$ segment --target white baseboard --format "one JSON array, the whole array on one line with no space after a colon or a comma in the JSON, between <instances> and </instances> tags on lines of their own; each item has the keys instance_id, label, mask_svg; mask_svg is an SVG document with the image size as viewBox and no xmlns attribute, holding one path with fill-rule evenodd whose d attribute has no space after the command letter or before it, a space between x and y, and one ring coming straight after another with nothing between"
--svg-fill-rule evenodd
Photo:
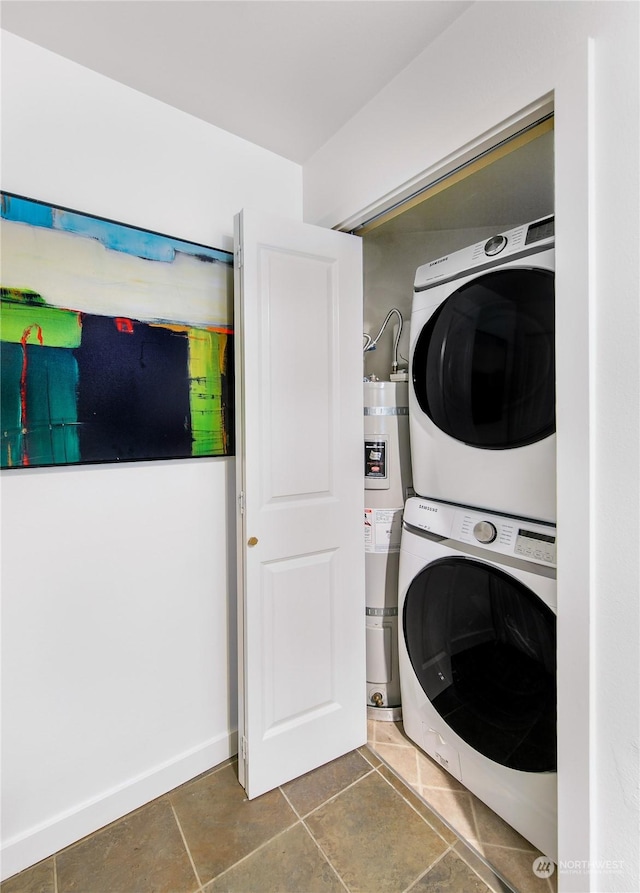
<instances>
[{"instance_id":1,"label":"white baseboard","mask_svg":"<svg viewBox=\"0 0 640 893\"><path fill-rule=\"evenodd\" d=\"M108 791L92 800L83 803L3 843L0 852L0 880L4 880L88 835L222 762L237 753L237 730L224 734L184 753L169 761Z\"/></svg>"}]
</instances>

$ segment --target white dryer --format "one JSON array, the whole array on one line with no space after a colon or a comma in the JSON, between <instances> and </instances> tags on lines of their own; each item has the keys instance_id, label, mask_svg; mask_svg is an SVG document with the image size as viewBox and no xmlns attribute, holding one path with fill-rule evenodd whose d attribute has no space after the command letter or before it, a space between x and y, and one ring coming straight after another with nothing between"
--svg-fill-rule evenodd
<instances>
[{"instance_id":1,"label":"white dryer","mask_svg":"<svg viewBox=\"0 0 640 893\"><path fill-rule=\"evenodd\" d=\"M557 862L556 681L556 532L554 526L414 497L405 504L399 568L399 663L404 727L407 735L465 786L549 858Z\"/></svg>"},{"instance_id":2,"label":"white dryer","mask_svg":"<svg viewBox=\"0 0 640 893\"><path fill-rule=\"evenodd\" d=\"M555 455L555 356L554 217L548 217L516 228L423 265L416 271L410 331L410 429L414 489L420 495L550 522L556 520Z\"/></svg>"}]
</instances>

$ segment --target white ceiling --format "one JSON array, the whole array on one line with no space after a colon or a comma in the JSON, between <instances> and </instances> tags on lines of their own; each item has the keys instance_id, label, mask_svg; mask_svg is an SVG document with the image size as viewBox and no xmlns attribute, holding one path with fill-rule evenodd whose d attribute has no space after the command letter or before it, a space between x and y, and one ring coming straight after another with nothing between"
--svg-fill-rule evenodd
<instances>
[{"instance_id":1,"label":"white ceiling","mask_svg":"<svg viewBox=\"0 0 640 893\"><path fill-rule=\"evenodd\" d=\"M1 0L0 21L2 28L298 163L302 163L472 4L463 0Z\"/></svg>"}]
</instances>

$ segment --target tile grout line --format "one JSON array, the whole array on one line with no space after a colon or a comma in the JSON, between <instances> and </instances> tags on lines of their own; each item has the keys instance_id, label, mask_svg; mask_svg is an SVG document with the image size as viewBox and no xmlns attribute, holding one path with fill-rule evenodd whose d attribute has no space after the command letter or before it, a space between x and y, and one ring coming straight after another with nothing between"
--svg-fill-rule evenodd
<instances>
[{"instance_id":1,"label":"tile grout line","mask_svg":"<svg viewBox=\"0 0 640 893\"><path fill-rule=\"evenodd\" d=\"M300 821L304 821L308 817L317 811L333 801L342 794L373 773L377 772L377 768L373 766L365 760L370 768L362 775L355 780L349 783L339 791L320 803L312 809L303 814L295 807L281 786L279 789L293 810L295 814L299 817Z\"/></svg>"},{"instance_id":2,"label":"tile grout line","mask_svg":"<svg viewBox=\"0 0 640 893\"><path fill-rule=\"evenodd\" d=\"M535 848L527 849L521 847L500 843L496 843L490 840L484 839L480 832L480 825L477 814L476 805L478 798L470 792L471 796L470 801L476 833L475 841L482 846L491 846L502 850L523 853L531 853L532 857L536 857L537 852Z\"/></svg>"},{"instance_id":3,"label":"tile grout line","mask_svg":"<svg viewBox=\"0 0 640 893\"><path fill-rule=\"evenodd\" d=\"M58 882L57 859L57 852L53 854L54 882L54 893L58 893Z\"/></svg>"},{"instance_id":4,"label":"tile grout line","mask_svg":"<svg viewBox=\"0 0 640 893\"><path fill-rule=\"evenodd\" d=\"M520 893L505 876L498 867L489 862L487 857L467 841L460 839L466 850L469 850L472 856L479 860L494 876L501 886L501 891L496 891L493 884L488 883L465 858L462 853L457 853L460 857L478 876L493 893ZM525 852L516 850L514 852Z\"/></svg>"},{"instance_id":5,"label":"tile grout line","mask_svg":"<svg viewBox=\"0 0 640 893\"><path fill-rule=\"evenodd\" d=\"M418 784L423 788L429 788L429 789L446 791L454 793L470 793L466 788L460 791L445 784L440 785L434 784L423 784L420 768L420 761L418 758L417 763ZM413 790L420 796L417 791L405 778L400 775L398 770L392 768L390 763L376 750L374 742L369 742L369 744L374 751L377 757L382 761L402 780L405 785ZM407 744L400 744L393 742L386 741L378 746L393 748L398 750L415 751L415 747Z\"/></svg>"},{"instance_id":6,"label":"tile grout line","mask_svg":"<svg viewBox=\"0 0 640 893\"><path fill-rule=\"evenodd\" d=\"M423 782L423 778L421 761L419 758L417 750L415 751L416 761L417 775L419 787L420 792L422 792L426 786Z\"/></svg>"},{"instance_id":7,"label":"tile grout line","mask_svg":"<svg viewBox=\"0 0 640 893\"><path fill-rule=\"evenodd\" d=\"M176 822L178 828L194 874L196 878L199 890L202 890L204 885L201 880L187 842L185 835L173 804L170 798L167 798Z\"/></svg>"},{"instance_id":8,"label":"tile grout line","mask_svg":"<svg viewBox=\"0 0 640 893\"><path fill-rule=\"evenodd\" d=\"M323 801L308 812L303 815L295 808L282 788L278 788L287 800L287 801L296 814L300 819L302 821L320 809L333 801L343 793L353 787L366 777L377 771L376 767L371 766L371 764L368 764L370 768L362 775L358 777L355 781L351 782L335 794Z\"/></svg>"},{"instance_id":9,"label":"tile grout line","mask_svg":"<svg viewBox=\"0 0 640 893\"><path fill-rule=\"evenodd\" d=\"M397 771L386 762L383 757L377 754L382 763L390 772L395 777L404 785L410 789L427 807L456 837L456 842L460 842L474 854L496 877L501 883L505 883L512 893L518 893L500 872L491 864L487 862L485 857L472 846L465 838L461 837L457 830L428 804L419 792L406 783L404 779L399 775ZM432 829L436 833L446 842L446 840L428 821L416 808L410 801L403 797L405 801ZM471 869L486 886L488 886L481 876L475 870L472 865L468 865ZM391 782L380 773L378 774L393 788ZM510 849L516 852L527 852L513 848L503 847L501 849ZM475 810L472 816L476 825ZM450 845L450 849L454 847L455 843ZM473 802L471 801L472 810L473 808ZM400 797L403 795L398 792Z\"/></svg>"},{"instance_id":10,"label":"tile grout line","mask_svg":"<svg viewBox=\"0 0 640 893\"><path fill-rule=\"evenodd\" d=\"M443 786L431 784L421 785L421 788L436 791L445 791L454 794L469 794L471 793L468 789L460 790L453 788L449 786Z\"/></svg>"},{"instance_id":11,"label":"tile grout line","mask_svg":"<svg viewBox=\"0 0 640 893\"><path fill-rule=\"evenodd\" d=\"M450 844L447 848L441 855L434 860L434 862L407 886L402 893L409 893L427 875L445 856L454 851L454 845Z\"/></svg>"},{"instance_id":12,"label":"tile grout line","mask_svg":"<svg viewBox=\"0 0 640 893\"><path fill-rule=\"evenodd\" d=\"M475 840L480 844L484 846L487 842L482 839L480 833L480 826L478 820L475 803L475 795L472 794L470 800L471 809L472 813L474 826L476 831Z\"/></svg>"},{"instance_id":13,"label":"tile grout line","mask_svg":"<svg viewBox=\"0 0 640 893\"><path fill-rule=\"evenodd\" d=\"M303 817L300 814L282 788L280 788L280 791L290 806L299 817L300 823L304 828L319 851L339 881L347 892L351 893L346 883L327 854L319 843ZM330 798L326 801L306 815L310 815L335 798ZM342 789L347 791L347 788Z\"/></svg>"},{"instance_id":14,"label":"tile grout line","mask_svg":"<svg viewBox=\"0 0 640 893\"><path fill-rule=\"evenodd\" d=\"M405 748L416 751L416 745L409 742L404 743L387 740L379 741L377 733L378 729L375 723L371 723L369 727L373 733L367 744L382 763L404 784L418 796L453 833L458 837L462 844L492 872L498 882L514 893L518 893L517 889L493 863L489 862L479 847L490 846L507 853L531 854L533 859L536 853L535 849L530 849L483 840L480 833L480 825L477 814L475 797L467 788L462 793L468 793L472 819L475 830L475 845L460 834L429 802L414 786L405 780L398 770L394 769L377 750L378 745L389 748L393 751L401 752ZM441 787L437 785L422 785L422 774L420 770L420 761L418 760L418 777L421 791L426 788L447 791L454 793L460 793L448 787ZM547 878L549 893L556 893L552 880ZM481 875L477 875L488 886ZM477 874L475 868L471 865L471 869Z\"/></svg>"},{"instance_id":15,"label":"tile grout line","mask_svg":"<svg viewBox=\"0 0 640 893\"><path fill-rule=\"evenodd\" d=\"M215 875L202 886L203 888L224 876L231 871L271 844L273 842L300 824L302 820L298 819L290 825L264 842L229 866L222 871Z\"/></svg>"},{"instance_id":16,"label":"tile grout line","mask_svg":"<svg viewBox=\"0 0 640 893\"><path fill-rule=\"evenodd\" d=\"M459 858L458 854L454 851L455 844L462 840L453 829L447 823L443 822L455 836L456 840L450 844L429 822L427 818L422 814L418 810L380 771L376 768L377 773L394 792L398 796L418 815L427 826L443 840L446 845L445 850L419 875L406 887L403 893L407 893L417 885L448 853L453 852ZM423 800L415 789L409 785L374 751L385 767L392 773L394 777L416 796L420 799ZM416 766L419 782L421 778L419 761L416 753ZM428 808L434 813L434 817L440 819L440 818L429 806Z\"/></svg>"},{"instance_id":17,"label":"tile grout line","mask_svg":"<svg viewBox=\"0 0 640 893\"><path fill-rule=\"evenodd\" d=\"M537 850L531 849L526 849L519 847L502 844L494 843L490 841L484 841L477 839L477 842L485 846L490 846L505 851L524 854L531 855L532 861L540 855L542 855Z\"/></svg>"},{"instance_id":18,"label":"tile grout line","mask_svg":"<svg viewBox=\"0 0 640 893\"><path fill-rule=\"evenodd\" d=\"M371 768L376 768L372 761L374 759L379 760L379 758L370 747L369 742L360 748L358 748L356 752L364 759Z\"/></svg>"},{"instance_id":19,"label":"tile grout line","mask_svg":"<svg viewBox=\"0 0 640 893\"><path fill-rule=\"evenodd\" d=\"M408 744L403 742L401 743L389 740L379 741L371 742L374 746L379 747L388 747L402 749L411 750L412 748Z\"/></svg>"},{"instance_id":20,"label":"tile grout line","mask_svg":"<svg viewBox=\"0 0 640 893\"><path fill-rule=\"evenodd\" d=\"M401 892L409 893L433 868L437 864L449 853L453 852L456 858L461 858L455 850L455 844L462 840L456 832L447 823L443 822L452 832L457 839L451 844L441 835L403 794L379 771L379 767L375 766L371 769L390 787L394 794L410 807L415 813L446 845L442 853ZM285 797L296 814L300 816L301 822L324 857L348 892L349 889L337 870L305 821L281 787L281 792ZM334 800L342 793L355 785L360 781L372 773L368 772L322 803L305 815L307 817ZM399 781L421 799L419 794L396 773L372 747L372 752ZM484 883L483 879L475 871L472 866L468 866L476 875L480 881ZM416 760L418 776L420 779L419 761ZM435 811L433 817L440 818Z\"/></svg>"},{"instance_id":21,"label":"tile grout line","mask_svg":"<svg viewBox=\"0 0 640 893\"><path fill-rule=\"evenodd\" d=\"M470 848L469 844L457 833L458 832L436 813L432 809L428 804L424 803L434 813L434 817L438 819L455 835L456 840L450 844L443 835L435 828L430 823L428 819L422 814L418 810L409 800L402 795L382 773L379 773L381 777L413 810L428 826L432 830L447 844L447 848L422 875L413 882L413 885L430 870L442 858L449 852L454 852L457 857L461 858L455 849L455 847L458 843L462 843L466 847ZM387 767L391 773L403 783L403 780L389 767ZM483 880L471 865L467 866L482 880ZM411 789L414 794L425 803L423 799L415 790Z\"/></svg>"},{"instance_id":22,"label":"tile grout line","mask_svg":"<svg viewBox=\"0 0 640 893\"><path fill-rule=\"evenodd\" d=\"M300 821L313 842L331 869L338 880L347 892L347 893L351 893L350 888L349 888L329 856L320 844L304 819Z\"/></svg>"},{"instance_id":23,"label":"tile grout line","mask_svg":"<svg viewBox=\"0 0 640 893\"><path fill-rule=\"evenodd\" d=\"M434 817L438 819L455 835L457 840L462 840L458 832L433 809L415 789L409 787L406 783L389 764L383 761L383 764L398 781L410 789L413 794L433 813ZM415 805L402 794L383 774L376 770L385 783L391 787L432 830L443 840L449 845L445 838L431 825L426 817L419 812Z\"/></svg>"}]
</instances>

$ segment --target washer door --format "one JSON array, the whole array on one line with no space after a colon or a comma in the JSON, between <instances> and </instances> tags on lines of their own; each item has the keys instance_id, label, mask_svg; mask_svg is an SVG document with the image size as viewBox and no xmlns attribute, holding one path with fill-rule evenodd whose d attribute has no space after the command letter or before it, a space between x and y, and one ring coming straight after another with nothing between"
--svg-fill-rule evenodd
<instances>
[{"instance_id":1,"label":"washer door","mask_svg":"<svg viewBox=\"0 0 640 893\"><path fill-rule=\"evenodd\" d=\"M435 710L458 735L478 752L501 765L522 771L543 772L556 770L556 619L553 611L522 583L499 569L473 559L449 557L431 562L411 583L404 602L403 627L407 651L416 676Z\"/></svg>"},{"instance_id":2,"label":"washer door","mask_svg":"<svg viewBox=\"0 0 640 893\"><path fill-rule=\"evenodd\" d=\"M555 372L554 273L542 269L519 268L494 271L480 276L453 292L432 315L418 337L412 361L413 386L419 406L440 430L459 441L482 449L507 449L525 446L547 437L555 431Z\"/></svg>"}]
</instances>

